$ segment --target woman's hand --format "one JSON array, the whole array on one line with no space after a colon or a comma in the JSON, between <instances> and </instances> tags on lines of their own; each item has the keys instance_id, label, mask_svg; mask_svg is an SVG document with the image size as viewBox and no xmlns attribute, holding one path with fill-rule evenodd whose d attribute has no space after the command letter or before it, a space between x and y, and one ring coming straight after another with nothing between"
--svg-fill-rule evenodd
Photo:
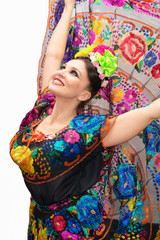
<instances>
[{"instance_id":1,"label":"woman's hand","mask_svg":"<svg viewBox=\"0 0 160 240\"><path fill-rule=\"evenodd\" d=\"M71 17L75 1L76 0L64 0L65 4L64 10L60 20L59 21L53 33L49 43L47 47L45 58L44 66L43 70L42 83L42 87L41 91L42 91L48 86L51 79L51 77L56 70L60 68L60 65L64 56L66 44L67 42L68 31Z\"/></svg>"}]
</instances>

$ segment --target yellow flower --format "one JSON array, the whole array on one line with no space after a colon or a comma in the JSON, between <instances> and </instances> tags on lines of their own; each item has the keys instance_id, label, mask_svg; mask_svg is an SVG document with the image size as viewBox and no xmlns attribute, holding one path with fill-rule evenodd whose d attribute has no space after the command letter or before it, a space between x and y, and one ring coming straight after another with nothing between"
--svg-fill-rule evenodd
<instances>
[{"instance_id":1,"label":"yellow flower","mask_svg":"<svg viewBox=\"0 0 160 240\"><path fill-rule=\"evenodd\" d=\"M122 99L124 95L123 91L124 90L120 89L117 88L113 90L111 94L111 101L115 102L116 103L121 100L122 100Z\"/></svg>"},{"instance_id":2,"label":"yellow flower","mask_svg":"<svg viewBox=\"0 0 160 240\"><path fill-rule=\"evenodd\" d=\"M88 45L87 48L84 48L77 53L76 54L74 58L83 57L87 57L91 51L92 52L94 50L95 46L92 44L93 45Z\"/></svg>"},{"instance_id":3,"label":"yellow flower","mask_svg":"<svg viewBox=\"0 0 160 240\"><path fill-rule=\"evenodd\" d=\"M156 235L156 236L155 240L159 240L160 238L160 226L159 229Z\"/></svg>"},{"instance_id":4,"label":"yellow flower","mask_svg":"<svg viewBox=\"0 0 160 240\"><path fill-rule=\"evenodd\" d=\"M103 45L104 42L101 36L98 36L96 40L95 41L95 46L102 45Z\"/></svg>"},{"instance_id":5,"label":"yellow flower","mask_svg":"<svg viewBox=\"0 0 160 240\"><path fill-rule=\"evenodd\" d=\"M98 35L100 35L100 34L102 30L102 25L99 21L95 20L94 23L93 27L93 31Z\"/></svg>"},{"instance_id":6,"label":"yellow flower","mask_svg":"<svg viewBox=\"0 0 160 240\"><path fill-rule=\"evenodd\" d=\"M133 199L132 197L128 203L129 209L131 211L133 211L133 210L135 206L136 197L133 197Z\"/></svg>"},{"instance_id":7,"label":"yellow flower","mask_svg":"<svg viewBox=\"0 0 160 240\"><path fill-rule=\"evenodd\" d=\"M39 236L38 240L46 240L47 238L47 232L46 234L47 227L45 228L43 228L42 223L42 221L40 221L39 226L39 233L38 238Z\"/></svg>"},{"instance_id":8,"label":"yellow flower","mask_svg":"<svg viewBox=\"0 0 160 240\"><path fill-rule=\"evenodd\" d=\"M24 171L30 173L34 173L33 161L32 154L31 156L32 152L29 148L28 148L25 146L20 146L16 147L17 148L11 150L11 156L14 162Z\"/></svg>"}]
</instances>

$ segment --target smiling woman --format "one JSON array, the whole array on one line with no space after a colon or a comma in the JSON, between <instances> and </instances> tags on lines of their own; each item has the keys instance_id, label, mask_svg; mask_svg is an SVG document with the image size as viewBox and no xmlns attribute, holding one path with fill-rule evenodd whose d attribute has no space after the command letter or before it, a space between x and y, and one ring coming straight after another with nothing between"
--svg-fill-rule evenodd
<instances>
[{"instance_id":1,"label":"smiling woman","mask_svg":"<svg viewBox=\"0 0 160 240\"><path fill-rule=\"evenodd\" d=\"M51 17L49 23L49 30L55 27L53 34L49 31L49 38L43 59L43 70L41 90L33 109L26 115L21 124L20 129L10 142L10 153L13 160L21 169L27 188L31 194L30 215L28 231L28 240L75 239L90 239L94 240L103 239L109 239L113 240L126 239L152 240L158 236L158 220L157 209L152 209L151 201L155 202L155 194L159 200L159 169L153 164L154 155L156 155L156 165L160 150L160 142L157 136L160 131L160 125L158 119L160 115L160 99L156 100L148 106L137 108L132 104L140 99L142 89L135 83L133 89L128 89L129 79L125 71L117 72L117 57L119 52L119 60L128 64L130 69L134 63L138 72L144 63L146 67L151 67L146 59L155 40L150 37L146 40L141 31L136 30L126 33L131 26L120 24L120 19L114 23L112 17L107 17L105 28L103 24L103 14L100 18L102 22L96 21L94 14L90 17L93 24L93 29L98 36L94 44L81 49L77 49L77 44L81 44L82 39L86 43L85 36L77 38L77 32L72 35L73 39L75 56L65 63L66 56L70 56L67 41L71 41L71 32L78 31L81 25L80 19L83 15L74 14L75 8L80 9L85 3L72 0L52 2L50 11L55 14L55 21ZM124 114L118 116L105 114L100 115L100 110L96 112L90 107L91 97L100 100L99 95L101 91L113 108L113 102L117 103L116 109ZM110 46L96 44L103 42L103 38L108 40L111 33L107 23L115 25L115 29L123 28L121 40L117 44L116 39L112 50ZM109 9L102 3L107 13L118 9L124 5L124 12L128 11L128 4L119 0L118 4L112 3ZM123 143L138 135L134 140L135 146L125 148ZM75 16L75 30L69 28L73 21L72 16ZM156 187L154 192L150 195L151 183ZM142 47L142 52L138 52L136 47ZM110 94L106 91L115 87ZM132 107L132 111L124 111L130 110L129 103ZM127 101L122 103L123 97ZM86 22L84 17L82 25ZM156 56L153 61L158 61ZM153 223L153 213L155 218ZM119 144L120 146L112 147Z\"/></svg>"}]
</instances>

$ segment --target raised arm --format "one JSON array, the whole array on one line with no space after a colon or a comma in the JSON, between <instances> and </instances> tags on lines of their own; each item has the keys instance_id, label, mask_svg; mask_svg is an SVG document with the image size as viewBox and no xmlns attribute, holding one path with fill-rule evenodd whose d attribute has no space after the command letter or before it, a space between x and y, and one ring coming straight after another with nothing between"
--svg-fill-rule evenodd
<instances>
[{"instance_id":1,"label":"raised arm","mask_svg":"<svg viewBox=\"0 0 160 240\"><path fill-rule=\"evenodd\" d=\"M105 147L113 146L119 144L123 143L129 140L134 137L150 124L153 120L160 118L160 99L158 99L146 107L141 108L130 111L119 116L118 117L109 133L106 135L105 131L102 136L104 137L103 142ZM116 118L111 118L112 125L115 119Z\"/></svg>"},{"instance_id":2,"label":"raised arm","mask_svg":"<svg viewBox=\"0 0 160 240\"><path fill-rule=\"evenodd\" d=\"M42 80L42 87L41 91L43 91L46 86L48 86L48 85L50 78L54 72L56 70L60 68L60 65L64 56L67 39L69 24L75 0L65 0L65 5L64 10L62 14L61 18L54 31L49 43L47 47L44 65Z\"/></svg>"}]
</instances>

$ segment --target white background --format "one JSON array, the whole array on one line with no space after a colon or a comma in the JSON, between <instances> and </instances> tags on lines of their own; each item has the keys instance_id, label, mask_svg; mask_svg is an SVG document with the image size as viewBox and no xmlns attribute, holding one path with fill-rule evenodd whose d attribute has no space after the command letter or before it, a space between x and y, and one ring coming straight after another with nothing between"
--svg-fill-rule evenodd
<instances>
[{"instance_id":1,"label":"white background","mask_svg":"<svg viewBox=\"0 0 160 240\"><path fill-rule=\"evenodd\" d=\"M41 50L47 24L48 10L49 0L7 0L0 3L0 106L1 126L0 133L0 214L0 227L1 231L0 235L0 239L5 240L26 240L29 214L29 203L30 195L25 185L20 171L18 167L11 159L9 153L9 142L18 129L20 123L25 114L32 108L37 96L37 88L36 84L39 59L41 55Z\"/></svg>"}]
</instances>

